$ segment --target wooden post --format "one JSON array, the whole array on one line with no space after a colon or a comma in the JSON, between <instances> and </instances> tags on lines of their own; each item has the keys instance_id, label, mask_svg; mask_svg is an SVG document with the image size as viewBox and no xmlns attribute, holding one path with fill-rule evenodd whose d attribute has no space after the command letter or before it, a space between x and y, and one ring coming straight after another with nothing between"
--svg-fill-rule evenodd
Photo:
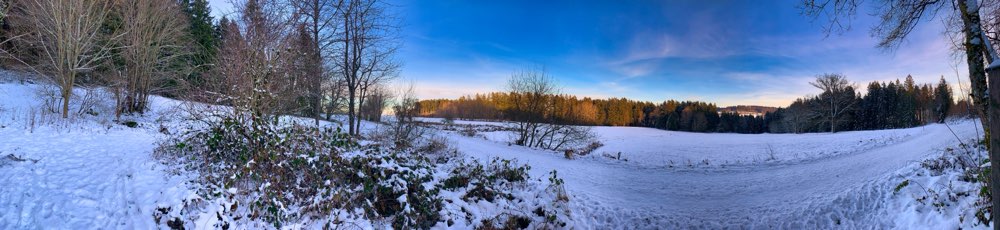
<instances>
[{"instance_id":1,"label":"wooden post","mask_svg":"<svg viewBox=\"0 0 1000 230\"><path fill-rule=\"evenodd\" d=\"M989 158L991 162L989 180L990 190L992 194L992 216L994 229L1000 230L1000 224L997 223L1000 221L1000 199L996 199L1000 193L1000 184L995 183L1000 181L1000 135L994 133L988 135L989 141L988 149L989 153ZM988 89L989 111L984 111L989 125L989 130L1000 130L1000 66L995 63L987 67Z\"/></svg>"}]
</instances>

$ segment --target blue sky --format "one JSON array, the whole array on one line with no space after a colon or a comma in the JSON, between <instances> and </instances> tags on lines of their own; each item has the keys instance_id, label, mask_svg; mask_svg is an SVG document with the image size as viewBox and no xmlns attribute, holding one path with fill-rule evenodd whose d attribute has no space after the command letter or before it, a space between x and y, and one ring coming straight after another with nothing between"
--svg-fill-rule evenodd
<instances>
[{"instance_id":1,"label":"blue sky","mask_svg":"<svg viewBox=\"0 0 1000 230\"><path fill-rule=\"evenodd\" d=\"M396 0L392 3L397 7L404 24L401 37L403 45L398 57L404 64L401 78L415 83L420 98L451 98L474 93L501 90L506 79L515 71L542 67L561 84L563 93L601 98L618 97L652 101L671 99L708 101L724 106L742 104L784 106L799 97L818 92L807 84L815 75L828 72L841 73L862 86L873 80L891 80L912 74L919 84L936 82L943 74L950 83L956 80L956 72L965 73L964 63L956 62L943 35L941 17L925 19L898 51L888 52L875 48L876 41L868 35L868 30L875 22L867 7L862 9L850 32L826 36L821 29L823 21L814 22L800 14L795 1L682 1L517 1L462 1L446 0L430 1ZM214 8L226 5L212 2Z\"/></svg>"}]
</instances>

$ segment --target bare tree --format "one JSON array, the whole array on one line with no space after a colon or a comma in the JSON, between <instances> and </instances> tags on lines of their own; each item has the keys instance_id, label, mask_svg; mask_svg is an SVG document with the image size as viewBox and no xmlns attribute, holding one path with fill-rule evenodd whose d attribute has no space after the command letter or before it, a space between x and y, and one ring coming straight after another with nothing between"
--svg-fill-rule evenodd
<instances>
[{"instance_id":1,"label":"bare tree","mask_svg":"<svg viewBox=\"0 0 1000 230\"><path fill-rule=\"evenodd\" d=\"M300 21L304 26L305 32L312 38L310 59L309 74L315 76L310 78L309 91L309 105L317 125L322 111L322 89L323 81L336 82L335 76L326 66L337 52L337 35L340 31L341 21L340 13L345 0L290 0L300 17ZM339 88L332 88L331 93L331 100L339 100ZM338 86L336 83L329 86Z\"/></svg>"},{"instance_id":2,"label":"bare tree","mask_svg":"<svg viewBox=\"0 0 1000 230\"><path fill-rule=\"evenodd\" d=\"M557 94L557 90L554 81L542 70L535 71L529 70L514 73L508 81L507 85L511 100L511 105L506 114L515 122L517 134L515 144L526 146L533 146L537 144L539 138L537 134L545 120L545 113L550 110L551 105L548 101L549 96Z\"/></svg>"},{"instance_id":3,"label":"bare tree","mask_svg":"<svg viewBox=\"0 0 1000 230\"><path fill-rule=\"evenodd\" d=\"M415 94L414 86L412 83L408 83L398 94L398 99L393 107L393 111L398 121L405 122L413 122L415 117L417 116L420 110L419 105L419 100Z\"/></svg>"},{"instance_id":4,"label":"bare tree","mask_svg":"<svg viewBox=\"0 0 1000 230\"><path fill-rule=\"evenodd\" d=\"M176 59L185 54L184 48L186 44L185 38L187 23L179 5L175 1L151 0L119 1L121 10L123 35L121 41L121 54L123 63L116 77L112 82L117 103L116 116L125 113L141 113L145 110L150 93L157 91L154 84L159 83L168 78L177 77L182 70L181 66L176 65Z\"/></svg>"},{"instance_id":5,"label":"bare tree","mask_svg":"<svg viewBox=\"0 0 1000 230\"><path fill-rule=\"evenodd\" d=\"M556 104L553 100L558 91L555 81L542 70L527 70L514 73L508 81L507 86L511 104L509 108L505 111L509 119L513 121L515 133L515 144L525 146L555 150L570 149L578 145L584 145L593 140L595 136L588 127L572 126L556 120L557 115Z\"/></svg>"},{"instance_id":6,"label":"bare tree","mask_svg":"<svg viewBox=\"0 0 1000 230\"><path fill-rule=\"evenodd\" d=\"M822 115L829 123L831 133L836 131L837 127L837 123L847 112L852 110L854 106L857 102L853 87L843 75L837 74L823 74L816 77L816 81L809 84L823 91L819 96L817 102L822 104L816 107Z\"/></svg>"},{"instance_id":7,"label":"bare tree","mask_svg":"<svg viewBox=\"0 0 1000 230\"><path fill-rule=\"evenodd\" d=\"M226 33L219 56L218 67L219 75L225 79L215 87L223 92L217 103L231 104L236 115L248 113L253 122L259 122L280 113L278 103L282 101L281 96L287 94L282 90L286 90L291 68L291 60L296 54L288 49L295 44L290 41L290 21L284 7L277 0L249 0L242 4L236 4L241 17L225 26Z\"/></svg>"},{"instance_id":8,"label":"bare tree","mask_svg":"<svg viewBox=\"0 0 1000 230\"><path fill-rule=\"evenodd\" d=\"M325 92L330 92L326 106L325 113L326 111L326 120L331 120L333 114L337 113L342 111L344 104L344 100L346 96L346 80L342 78L343 74L333 74L334 78L324 84L325 86Z\"/></svg>"},{"instance_id":9,"label":"bare tree","mask_svg":"<svg viewBox=\"0 0 1000 230\"><path fill-rule=\"evenodd\" d=\"M390 60L378 60L391 58L395 51L388 51L372 57L369 61L369 65L361 71L362 75L358 82L359 84L359 104L365 105L369 99L374 100L372 105L385 104L384 100L388 99L388 92L384 88L387 83L398 76L399 67L398 63ZM365 116L364 120L380 121L380 117L376 116ZM372 107L369 111L359 111L359 113L376 113L381 114L381 111L374 111ZM360 119L356 119L356 127L360 127Z\"/></svg>"},{"instance_id":10,"label":"bare tree","mask_svg":"<svg viewBox=\"0 0 1000 230\"><path fill-rule=\"evenodd\" d=\"M281 111L287 113L314 118L316 125L318 125L318 111L316 107L317 100L319 99L317 94L322 85L322 74L321 61L317 57L318 52L315 48L315 44L311 35L306 28L306 24L297 23L295 33L288 38L295 41L288 47L288 51L292 53L288 55L288 61L287 72L281 76L282 88L277 92L281 95L277 95L281 105Z\"/></svg>"},{"instance_id":11,"label":"bare tree","mask_svg":"<svg viewBox=\"0 0 1000 230\"><path fill-rule=\"evenodd\" d=\"M112 6L111 1L105 0L22 0L13 2L13 8L10 18L13 25L17 26L17 46L30 47L32 51L18 53L31 56L14 57L41 75L48 77L59 86L62 102L62 116L67 119L70 98L78 75L92 71L104 60L109 57L114 43L109 41L118 37L114 35L107 37L102 30L102 26L107 18Z\"/></svg>"},{"instance_id":12,"label":"bare tree","mask_svg":"<svg viewBox=\"0 0 1000 230\"><path fill-rule=\"evenodd\" d=\"M347 90L349 133L356 135L360 133L358 128L360 124L358 106L362 104L367 92L371 87L394 77L398 74L399 64L392 59L398 47L396 43L398 30L397 20L387 9L389 4L378 0L347 0L341 8L342 24L340 36L340 52L337 57L337 66L345 81Z\"/></svg>"},{"instance_id":13,"label":"bare tree","mask_svg":"<svg viewBox=\"0 0 1000 230\"><path fill-rule=\"evenodd\" d=\"M386 89L384 85L377 85L368 90L368 94L363 97L363 102L359 110L360 118L371 121L380 122L383 111L385 109L389 106L390 99L393 97L390 92Z\"/></svg>"},{"instance_id":14,"label":"bare tree","mask_svg":"<svg viewBox=\"0 0 1000 230\"><path fill-rule=\"evenodd\" d=\"M398 148L403 148L410 147L417 140L424 136L426 130L421 128L419 124L414 119L419 112L418 101L415 95L413 83L406 85L399 93L393 107L393 111L395 116L395 121L389 125L390 132L394 145Z\"/></svg>"}]
</instances>

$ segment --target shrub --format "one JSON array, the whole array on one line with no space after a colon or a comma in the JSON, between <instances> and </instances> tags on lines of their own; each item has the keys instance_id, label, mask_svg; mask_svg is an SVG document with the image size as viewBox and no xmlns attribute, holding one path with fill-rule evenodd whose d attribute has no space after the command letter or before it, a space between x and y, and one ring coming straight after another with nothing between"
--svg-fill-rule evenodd
<instances>
[{"instance_id":1,"label":"shrub","mask_svg":"<svg viewBox=\"0 0 1000 230\"><path fill-rule=\"evenodd\" d=\"M588 155L597 149L604 146L604 144L598 141L594 141L582 148L578 151L578 155L579 155L583 156Z\"/></svg>"},{"instance_id":2,"label":"shrub","mask_svg":"<svg viewBox=\"0 0 1000 230\"><path fill-rule=\"evenodd\" d=\"M198 182L201 186L198 194L208 198L221 198L234 207L223 214L234 220L264 221L278 228L287 223L309 217L326 217L335 210L363 210L359 214L371 220L382 219L390 220L395 228L429 228L438 222L441 206L436 189L425 188L423 184L431 181L433 173L429 159L413 152L389 151L381 148L377 145L361 146L349 136L338 129L322 128L292 124L287 126L269 125L248 125L231 118L224 118L208 127L179 134L157 148L160 156L172 156L183 160L187 167L201 173Z\"/></svg>"},{"instance_id":3,"label":"shrub","mask_svg":"<svg viewBox=\"0 0 1000 230\"><path fill-rule=\"evenodd\" d=\"M459 135L460 134L467 137L472 137L476 136L477 132L475 128L470 126L464 126L466 127L459 131Z\"/></svg>"},{"instance_id":4,"label":"shrub","mask_svg":"<svg viewBox=\"0 0 1000 230\"><path fill-rule=\"evenodd\" d=\"M894 193L899 193L900 190L909 185L909 180L904 180L904 181L897 185L894 189Z\"/></svg>"},{"instance_id":5,"label":"shrub","mask_svg":"<svg viewBox=\"0 0 1000 230\"><path fill-rule=\"evenodd\" d=\"M529 218L524 216L512 215L508 214L506 215L499 215L491 219L483 220L480 226L475 229L480 230L498 230L505 229L503 230L514 229L527 229L530 225L532 220Z\"/></svg>"},{"instance_id":6,"label":"shrub","mask_svg":"<svg viewBox=\"0 0 1000 230\"><path fill-rule=\"evenodd\" d=\"M476 229L547 229L565 227L565 221L568 217L568 207L564 204L569 200L562 187L562 180L552 174L549 187L542 188L529 186L538 183L530 179L530 166L520 164L515 161L494 158L484 165L476 161L459 161L439 186L444 191L448 191L452 195L461 200L449 200L449 203L455 202L460 210L451 209L445 210L446 215L452 218L469 218L472 214L481 217L476 223ZM475 212L469 209L482 209Z\"/></svg>"},{"instance_id":7,"label":"shrub","mask_svg":"<svg viewBox=\"0 0 1000 230\"><path fill-rule=\"evenodd\" d=\"M512 166L511 161L494 158L489 165L485 166L476 162L469 163L463 161L455 168L451 172L448 179L443 182L442 189L455 190L471 186L462 198L467 201L485 200L492 203L498 195L505 198L511 198L512 196L499 187L514 182L520 182L525 180L529 167L526 165L519 167Z\"/></svg>"},{"instance_id":8,"label":"shrub","mask_svg":"<svg viewBox=\"0 0 1000 230\"><path fill-rule=\"evenodd\" d=\"M209 214L218 218L217 228L265 223L274 228L283 228L291 224L327 222L323 227L354 226L355 222L368 222L367 226L389 225L397 229L426 229L440 225L450 226L456 221L469 220L467 227L473 225L468 216L481 215L503 226L564 226L568 208L558 204L566 200L551 198L556 197L530 179L530 167L513 161L494 159L487 164L453 159L464 159L441 138L427 138L415 141L408 147L358 141L352 136L335 129L299 125L293 122L287 124L236 117L202 117L208 122L197 128L177 129L156 149L156 156L177 163L199 176L194 181L198 196L187 197L181 202L158 208L152 217L162 228L173 227L192 228L197 218ZM463 204L492 205L509 214L503 216L455 211L456 202ZM531 215L530 210L542 210L540 215Z\"/></svg>"},{"instance_id":9,"label":"shrub","mask_svg":"<svg viewBox=\"0 0 1000 230\"><path fill-rule=\"evenodd\" d=\"M122 121L121 124L126 126L130 128L134 128L138 127L138 123L134 121L128 120L126 121Z\"/></svg>"}]
</instances>

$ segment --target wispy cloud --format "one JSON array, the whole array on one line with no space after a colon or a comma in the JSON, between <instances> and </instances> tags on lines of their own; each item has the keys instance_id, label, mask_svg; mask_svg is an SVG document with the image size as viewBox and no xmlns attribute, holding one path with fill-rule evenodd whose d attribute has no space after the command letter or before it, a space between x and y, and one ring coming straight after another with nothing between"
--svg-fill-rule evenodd
<instances>
[{"instance_id":1,"label":"wispy cloud","mask_svg":"<svg viewBox=\"0 0 1000 230\"><path fill-rule=\"evenodd\" d=\"M864 94L866 83L873 81L890 81L904 78L908 75L912 75L916 82L935 84L943 74L954 85L956 69L964 82L966 69L963 63L951 60L951 47L944 37L935 31L935 24L925 26L923 31L911 35L911 40L897 51L889 53L871 48L874 43L869 43L867 47L859 47L851 42L835 42L823 48L805 47L792 51L790 57L808 64L802 67L769 69L759 72L730 72L725 75L729 80L747 90L737 93L720 95L718 99L720 104L755 104L785 106L797 98L818 93L818 90L806 84L813 80L815 75L825 73L842 73L858 85L858 91Z\"/></svg>"},{"instance_id":2,"label":"wispy cloud","mask_svg":"<svg viewBox=\"0 0 1000 230\"><path fill-rule=\"evenodd\" d=\"M418 79L418 93L424 98L453 97L481 92L500 90L511 72L528 67L543 66L564 85L564 93L601 98L618 97L655 101L666 99L699 99L723 105L750 104L784 106L799 97L818 93L808 83L821 73L842 73L861 85L874 80L892 80L912 74L919 83L935 83L943 73L951 83L954 79L948 42L940 35L941 25L937 22L924 22L911 34L907 43L894 52L884 52L874 47L876 42L863 28L878 21L866 15L859 15L855 31L827 36L801 16L794 6L786 2L741 2L724 4L700 1L669 1L659 3L579 4L569 7L558 4L539 4L541 12L555 12L543 16L523 13L519 2L501 2L487 6L472 3L412 4L420 18L407 22L416 26L403 28L406 39L401 55L406 66L401 74ZM519 13L516 20L497 20L489 14ZM964 80L965 66L961 64L958 71ZM510 9L514 12L495 12L501 9Z\"/></svg>"},{"instance_id":3,"label":"wispy cloud","mask_svg":"<svg viewBox=\"0 0 1000 230\"><path fill-rule=\"evenodd\" d=\"M726 25L710 14L703 13L694 15L679 31L667 31L655 28L640 30L628 36L627 41L618 53L603 61L606 67L619 74L624 78L631 78L647 76L656 71L660 66L662 59L673 58L707 59L726 57L740 54L743 50L733 48L729 37L734 35L725 31Z\"/></svg>"}]
</instances>

